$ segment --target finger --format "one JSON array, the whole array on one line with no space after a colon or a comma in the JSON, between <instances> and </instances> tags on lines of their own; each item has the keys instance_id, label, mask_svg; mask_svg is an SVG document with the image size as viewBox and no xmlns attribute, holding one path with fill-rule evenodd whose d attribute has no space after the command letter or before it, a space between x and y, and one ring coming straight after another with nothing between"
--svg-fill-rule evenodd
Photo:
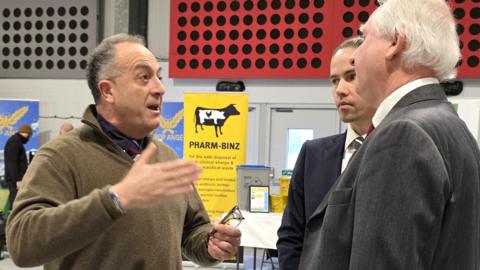
<instances>
[{"instance_id":1,"label":"finger","mask_svg":"<svg viewBox=\"0 0 480 270\"><path fill-rule=\"evenodd\" d=\"M166 190L165 195L170 196L178 195L193 192L194 190L194 189L192 185L187 185L189 186L178 186L170 188Z\"/></svg>"},{"instance_id":2,"label":"finger","mask_svg":"<svg viewBox=\"0 0 480 270\"><path fill-rule=\"evenodd\" d=\"M238 247L240 245L241 239L240 237L234 237L220 233L220 232L215 231L215 232L213 235L213 237L219 241L225 242L230 244L230 245L234 247Z\"/></svg>"},{"instance_id":3,"label":"finger","mask_svg":"<svg viewBox=\"0 0 480 270\"><path fill-rule=\"evenodd\" d=\"M224 250L217 245L214 241L210 240L208 243L208 249L211 256L219 260L221 260L230 259L234 257L235 253L231 253Z\"/></svg>"},{"instance_id":4,"label":"finger","mask_svg":"<svg viewBox=\"0 0 480 270\"><path fill-rule=\"evenodd\" d=\"M151 159L155 154L157 150L157 148L155 144L153 143L149 143L149 144L145 150L144 150L140 156L140 158L135 162L138 163L145 164L149 164Z\"/></svg>"},{"instance_id":5,"label":"finger","mask_svg":"<svg viewBox=\"0 0 480 270\"><path fill-rule=\"evenodd\" d=\"M237 250L235 246L230 243L226 241L222 241L214 237L210 239L210 242L224 255L222 256L227 256L227 258L229 258L235 255L236 251Z\"/></svg>"},{"instance_id":6,"label":"finger","mask_svg":"<svg viewBox=\"0 0 480 270\"><path fill-rule=\"evenodd\" d=\"M182 167L196 167L197 169L201 169L201 165L200 167L196 162L190 160L178 159L177 160L173 160L160 163L156 164L160 167L165 171L174 171Z\"/></svg>"},{"instance_id":7,"label":"finger","mask_svg":"<svg viewBox=\"0 0 480 270\"><path fill-rule=\"evenodd\" d=\"M164 180L169 181L177 182L178 184L182 184L192 183L200 178L201 170L198 166L189 166L187 167L179 167L175 170L168 171L164 171L160 168L156 168L157 171L161 171L162 172L161 177L166 179Z\"/></svg>"},{"instance_id":8,"label":"finger","mask_svg":"<svg viewBox=\"0 0 480 270\"><path fill-rule=\"evenodd\" d=\"M241 231L237 228L233 226L224 224L215 224L215 230L221 234L223 236L221 237L236 238L240 238L241 236Z\"/></svg>"},{"instance_id":9,"label":"finger","mask_svg":"<svg viewBox=\"0 0 480 270\"><path fill-rule=\"evenodd\" d=\"M178 177L174 175L168 177L164 176L162 182L158 181L155 185L159 188L171 189L174 188L190 188L194 189L194 182L198 180L198 175L194 175Z\"/></svg>"}]
</instances>

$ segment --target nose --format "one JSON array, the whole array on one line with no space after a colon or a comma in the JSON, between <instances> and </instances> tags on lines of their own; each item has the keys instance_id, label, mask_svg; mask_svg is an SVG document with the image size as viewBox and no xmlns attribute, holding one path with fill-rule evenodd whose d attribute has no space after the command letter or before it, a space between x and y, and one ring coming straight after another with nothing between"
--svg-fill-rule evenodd
<instances>
[{"instance_id":1,"label":"nose","mask_svg":"<svg viewBox=\"0 0 480 270\"><path fill-rule=\"evenodd\" d=\"M152 88L152 94L157 97L162 96L165 94L165 88L160 78L156 77L153 79L155 80L154 85Z\"/></svg>"},{"instance_id":2,"label":"nose","mask_svg":"<svg viewBox=\"0 0 480 270\"><path fill-rule=\"evenodd\" d=\"M349 92L349 83L344 80L345 79L340 79L340 80L335 90L336 95L341 96L347 96Z\"/></svg>"}]
</instances>

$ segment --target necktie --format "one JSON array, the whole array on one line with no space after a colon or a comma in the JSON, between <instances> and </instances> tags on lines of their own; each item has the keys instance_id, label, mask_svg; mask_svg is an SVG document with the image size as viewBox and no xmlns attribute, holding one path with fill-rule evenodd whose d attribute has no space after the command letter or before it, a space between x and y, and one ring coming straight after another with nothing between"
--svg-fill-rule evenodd
<instances>
[{"instance_id":1,"label":"necktie","mask_svg":"<svg viewBox=\"0 0 480 270\"><path fill-rule=\"evenodd\" d=\"M349 160L348 161L347 165L348 165L363 143L364 142L364 138L361 136L359 136L353 140L350 144L350 148L352 152L352 154Z\"/></svg>"},{"instance_id":2,"label":"necktie","mask_svg":"<svg viewBox=\"0 0 480 270\"><path fill-rule=\"evenodd\" d=\"M351 149L354 155L357 152L363 143L364 142L364 138L361 136L359 136L353 140L350 145Z\"/></svg>"},{"instance_id":3,"label":"necktie","mask_svg":"<svg viewBox=\"0 0 480 270\"><path fill-rule=\"evenodd\" d=\"M371 124L368 129L366 137L367 136L368 136L372 133L375 128L373 124Z\"/></svg>"}]
</instances>

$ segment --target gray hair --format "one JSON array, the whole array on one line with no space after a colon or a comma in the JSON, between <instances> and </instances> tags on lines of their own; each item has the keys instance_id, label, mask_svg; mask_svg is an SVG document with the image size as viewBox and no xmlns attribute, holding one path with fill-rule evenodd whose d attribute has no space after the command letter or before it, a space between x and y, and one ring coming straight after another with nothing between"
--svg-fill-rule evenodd
<instances>
[{"instance_id":1,"label":"gray hair","mask_svg":"<svg viewBox=\"0 0 480 270\"><path fill-rule=\"evenodd\" d=\"M356 49L359 47L360 47L364 40L364 38L359 36L360 37L356 37L350 38L344 41L334 50L333 55L334 55L340 50L346 48L352 48Z\"/></svg>"},{"instance_id":2,"label":"gray hair","mask_svg":"<svg viewBox=\"0 0 480 270\"><path fill-rule=\"evenodd\" d=\"M439 80L442 80L454 77L456 73L456 65L461 58L458 36L456 32L456 25L449 5L443 0L384 0L379 2L381 5L372 15L370 19L374 34L380 37L394 40L396 35L400 34L405 36L407 42L405 50L402 54L402 61L404 66L407 70L411 71L419 67L426 67L432 69Z\"/></svg>"},{"instance_id":3,"label":"gray hair","mask_svg":"<svg viewBox=\"0 0 480 270\"><path fill-rule=\"evenodd\" d=\"M103 40L94 50L90 55L90 60L88 64L86 72L87 82L96 104L98 103L100 96L100 91L98 87L99 80L110 78L113 78L119 75L116 68L115 53L115 45L121 43L127 42L145 45L144 39L140 36L135 36L123 33L121 34L113 35Z\"/></svg>"}]
</instances>

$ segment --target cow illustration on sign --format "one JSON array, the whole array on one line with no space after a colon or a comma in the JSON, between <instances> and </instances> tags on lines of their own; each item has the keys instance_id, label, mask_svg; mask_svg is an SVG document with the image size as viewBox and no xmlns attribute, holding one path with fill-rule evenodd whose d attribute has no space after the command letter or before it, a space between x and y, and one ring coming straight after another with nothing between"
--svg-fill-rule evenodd
<instances>
[{"instance_id":1,"label":"cow illustration on sign","mask_svg":"<svg viewBox=\"0 0 480 270\"><path fill-rule=\"evenodd\" d=\"M220 109L216 109L197 107L195 110L195 132L198 133L197 126L200 125L202 131L203 129L203 125L211 126L215 126L215 134L218 138L218 130L222 136L222 128L227 119L232 115L240 115L240 112L235 108L234 104L231 104L226 107Z\"/></svg>"}]
</instances>

